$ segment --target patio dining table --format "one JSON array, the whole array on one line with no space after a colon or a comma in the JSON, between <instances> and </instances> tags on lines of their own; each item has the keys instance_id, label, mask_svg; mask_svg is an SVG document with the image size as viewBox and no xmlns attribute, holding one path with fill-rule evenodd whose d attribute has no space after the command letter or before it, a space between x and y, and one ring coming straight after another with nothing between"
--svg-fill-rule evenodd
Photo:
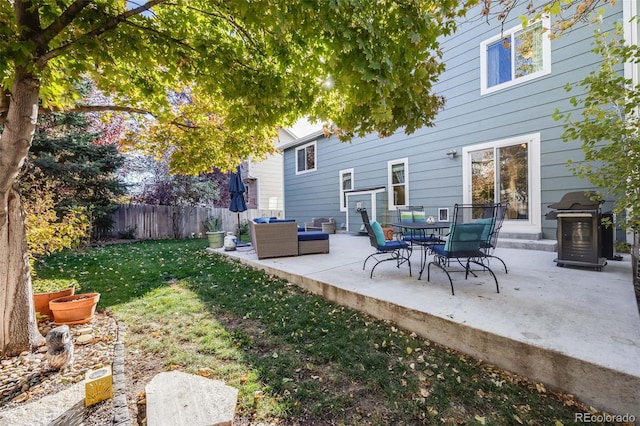
<instances>
[{"instance_id":1,"label":"patio dining table","mask_svg":"<svg viewBox=\"0 0 640 426\"><path fill-rule=\"evenodd\" d=\"M419 245L421 249L420 273L417 279L421 279L422 273L425 267L429 248L431 245L445 242L441 240L443 232L450 228L450 222L441 222L441 221L429 223L425 221L426 222L407 222L391 223L392 226L402 229L404 234L406 230L411 236L411 244Z\"/></svg>"}]
</instances>

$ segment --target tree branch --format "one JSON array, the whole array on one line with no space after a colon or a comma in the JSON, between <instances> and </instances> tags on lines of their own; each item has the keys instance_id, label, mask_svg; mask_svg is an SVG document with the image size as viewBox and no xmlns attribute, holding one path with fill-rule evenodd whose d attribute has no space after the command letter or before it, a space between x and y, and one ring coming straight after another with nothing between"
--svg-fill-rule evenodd
<instances>
[{"instance_id":1,"label":"tree branch","mask_svg":"<svg viewBox=\"0 0 640 426\"><path fill-rule=\"evenodd\" d=\"M84 39L97 37L115 28L122 23L127 23L127 19L132 16L138 15L148 10L152 7L160 4L167 3L167 0L151 0L141 6L127 11L121 14L112 17L93 30L80 36L74 40L70 41L55 49L49 51L39 56L36 63L39 69L43 68L49 60L69 50L74 45ZM59 26L53 27L54 24L45 30L49 41L56 35L60 33L86 5L82 6L79 10L75 11L75 15L70 10L73 6L79 3L83 3L87 0L77 0L63 13L58 21L61 21L63 17L70 20L63 25L62 22ZM65 14L69 11L69 16ZM57 28L57 32L52 29Z\"/></svg>"},{"instance_id":2,"label":"tree branch","mask_svg":"<svg viewBox=\"0 0 640 426\"><path fill-rule=\"evenodd\" d=\"M70 113L79 113L102 112L123 112L133 114L147 115L154 116L154 114L148 110L126 106L112 105L80 105L73 107L64 109L42 108L39 110L41 114L48 114L61 112ZM186 122L181 122L174 120L169 123L178 127L188 129L194 129L200 127Z\"/></svg>"},{"instance_id":3,"label":"tree branch","mask_svg":"<svg viewBox=\"0 0 640 426\"><path fill-rule=\"evenodd\" d=\"M51 25L43 30L32 39L39 46L47 46L51 40L70 24L81 11L92 2L90 0L76 0L62 13L58 19L51 23Z\"/></svg>"},{"instance_id":4,"label":"tree branch","mask_svg":"<svg viewBox=\"0 0 640 426\"><path fill-rule=\"evenodd\" d=\"M105 112L109 111L118 112L125 112L135 114L149 115L153 115L150 111L138 108L124 106L112 105L80 105L73 107L64 109L46 108L40 108L40 112L43 114L61 112L87 113L92 112Z\"/></svg>"}]
</instances>

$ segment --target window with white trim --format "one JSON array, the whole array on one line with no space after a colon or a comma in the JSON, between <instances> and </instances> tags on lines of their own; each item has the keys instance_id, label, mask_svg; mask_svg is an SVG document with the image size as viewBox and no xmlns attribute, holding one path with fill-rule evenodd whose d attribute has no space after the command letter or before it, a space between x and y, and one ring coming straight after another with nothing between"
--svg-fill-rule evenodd
<instances>
[{"instance_id":1,"label":"window with white trim","mask_svg":"<svg viewBox=\"0 0 640 426\"><path fill-rule=\"evenodd\" d=\"M550 22L547 18L530 24L526 27L518 26L482 42L480 48L481 94L486 94L534 79L551 73L551 45L547 30Z\"/></svg>"},{"instance_id":2,"label":"window with white trim","mask_svg":"<svg viewBox=\"0 0 640 426\"><path fill-rule=\"evenodd\" d=\"M340 170L339 173L340 191L339 189L340 197L340 211L347 211L347 207L346 192L354 189L354 168L349 168L351 169Z\"/></svg>"},{"instance_id":3,"label":"window with white trim","mask_svg":"<svg viewBox=\"0 0 640 426\"><path fill-rule=\"evenodd\" d=\"M408 196L408 158L393 160L388 162L388 200L389 210L394 210L398 207L408 205L409 201Z\"/></svg>"},{"instance_id":4,"label":"window with white trim","mask_svg":"<svg viewBox=\"0 0 640 426\"><path fill-rule=\"evenodd\" d=\"M316 170L317 162L316 145L316 141L307 144L296 148L296 174L299 174L314 171Z\"/></svg>"}]
</instances>

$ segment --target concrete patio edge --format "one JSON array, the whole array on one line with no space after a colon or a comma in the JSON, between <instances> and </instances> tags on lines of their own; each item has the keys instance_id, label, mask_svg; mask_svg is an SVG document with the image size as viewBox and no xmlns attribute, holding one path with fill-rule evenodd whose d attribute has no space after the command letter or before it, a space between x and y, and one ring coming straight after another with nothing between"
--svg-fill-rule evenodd
<instances>
[{"instance_id":1,"label":"concrete patio edge","mask_svg":"<svg viewBox=\"0 0 640 426\"><path fill-rule=\"evenodd\" d=\"M322 296L328 300L361 311L379 319L388 320L433 342L456 350L503 369L541 383L550 388L574 395L580 401L607 412L621 415L628 414L640 419L640 408L637 403L640 393L640 377L636 376L587 361L575 358L554 350L515 340L434 315L338 287L331 284L271 267L248 259L237 258L244 264L263 270L267 273L287 280L314 294Z\"/></svg>"}]
</instances>

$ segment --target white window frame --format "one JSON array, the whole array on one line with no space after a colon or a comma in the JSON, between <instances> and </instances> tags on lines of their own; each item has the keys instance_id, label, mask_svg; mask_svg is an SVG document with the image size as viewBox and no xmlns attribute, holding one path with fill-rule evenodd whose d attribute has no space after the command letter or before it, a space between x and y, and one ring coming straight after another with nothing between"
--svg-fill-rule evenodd
<instances>
[{"instance_id":1,"label":"white window frame","mask_svg":"<svg viewBox=\"0 0 640 426\"><path fill-rule=\"evenodd\" d=\"M513 233L538 233L542 232L541 214L541 174L540 151L541 138L540 133L534 133L473 145L463 147L463 193L463 203L468 204L472 202L471 197L472 184L471 167L471 153L476 151L507 146L515 145L519 143L529 143L528 161L529 177L529 198L530 210L528 219L524 220L509 220L505 218L503 225L503 231Z\"/></svg>"},{"instance_id":2,"label":"white window frame","mask_svg":"<svg viewBox=\"0 0 640 426\"><path fill-rule=\"evenodd\" d=\"M354 168L344 169L339 171L339 179L340 211L345 213L347 210L347 203L345 193L347 191L353 191L355 187L354 176L354 171ZM342 185L343 181L343 175L348 174L349 172L351 175L351 188L345 190Z\"/></svg>"},{"instance_id":3,"label":"white window frame","mask_svg":"<svg viewBox=\"0 0 640 426\"><path fill-rule=\"evenodd\" d=\"M492 93L510 87L547 75L551 73L551 41L549 37L550 19L547 17L541 19L543 28L542 41L542 70L515 79L515 77L508 81L491 87L487 86L488 82L487 69L487 47L495 42L505 38L510 37L515 33L523 29L522 25L517 26L503 32L481 42L479 51L480 53L480 87L481 95ZM536 24L538 21L528 25Z\"/></svg>"},{"instance_id":4,"label":"white window frame","mask_svg":"<svg viewBox=\"0 0 640 426\"><path fill-rule=\"evenodd\" d=\"M317 160L318 162L317 149L317 141L313 141L311 142L300 146L295 149L295 165L296 175L312 172L317 170L318 165ZM298 156L298 152L302 150L306 150L310 146L314 146L314 167L309 169L299 170ZM306 154L305 157L306 159ZM305 166L306 168L306 163Z\"/></svg>"},{"instance_id":5,"label":"white window frame","mask_svg":"<svg viewBox=\"0 0 640 426\"><path fill-rule=\"evenodd\" d=\"M408 157L404 158L388 161L387 167L388 183L387 189L388 193L388 211L396 211L398 207L402 207L410 205L409 196L409 164ZM405 180L404 184L405 190L405 204L398 205L394 204L394 198L392 174L392 166L401 163L404 165L405 175Z\"/></svg>"},{"instance_id":6,"label":"white window frame","mask_svg":"<svg viewBox=\"0 0 640 426\"><path fill-rule=\"evenodd\" d=\"M438 216L437 220L441 222L449 222L450 220L449 212L449 208L438 208Z\"/></svg>"},{"instance_id":7,"label":"white window frame","mask_svg":"<svg viewBox=\"0 0 640 426\"><path fill-rule=\"evenodd\" d=\"M637 45L640 40L639 34L640 30L640 22L631 19L637 16L638 12L638 6L637 1L623 1L623 16L624 38L629 45ZM640 64L628 62L624 64L624 76L632 81L633 86L640 84Z\"/></svg>"}]
</instances>

